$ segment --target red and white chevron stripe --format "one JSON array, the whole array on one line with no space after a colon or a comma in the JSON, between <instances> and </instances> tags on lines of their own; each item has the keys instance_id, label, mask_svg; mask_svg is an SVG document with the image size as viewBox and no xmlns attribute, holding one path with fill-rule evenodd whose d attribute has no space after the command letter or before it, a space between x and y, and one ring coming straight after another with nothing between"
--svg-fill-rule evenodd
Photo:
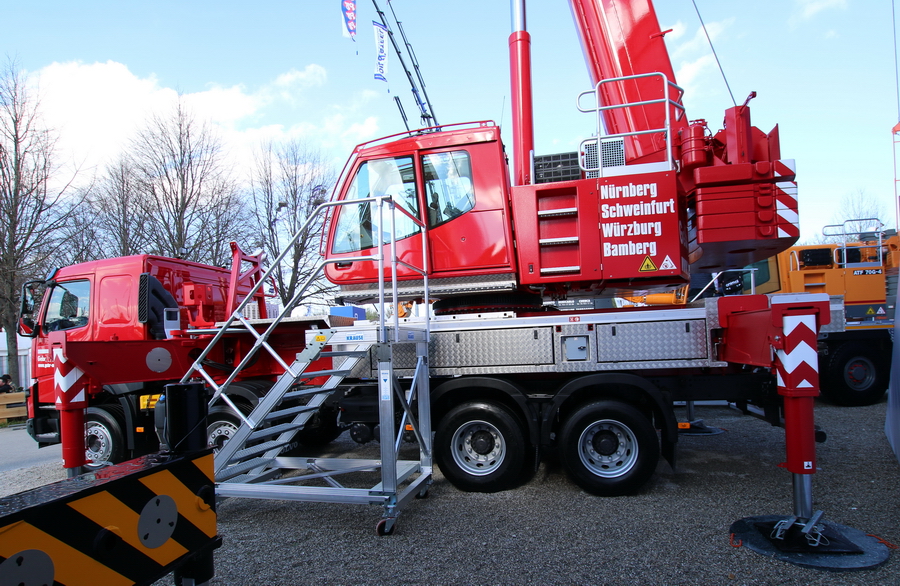
<instances>
[{"instance_id":1,"label":"red and white chevron stripe","mask_svg":"<svg viewBox=\"0 0 900 586\"><path fill-rule=\"evenodd\" d=\"M800 229L798 211L798 195L797 184L795 180L796 172L795 160L789 159L775 161L773 172L775 179L775 194L778 219L778 236L782 238L787 237L799 237Z\"/></svg>"},{"instance_id":2,"label":"red and white chevron stripe","mask_svg":"<svg viewBox=\"0 0 900 586\"><path fill-rule=\"evenodd\" d=\"M799 232L800 228L798 210L798 201L797 197L798 191L796 182L788 181L775 183L775 189L776 209L778 217L778 223L779 237L799 237Z\"/></svg>"},{"instance_id":3,"label":"red and white chevron stripe","mask_svg":"<svg viewBox=\"0 0 900 586\"><path fill-rule=\"evenodd\" d=\"M816 315L785 315L783 319L784 342L783 349L776 350L776 365L777 385L787 390L814 389L819 389L819 379L817 354Z\"/></svg>"},{"instance_id":4,"label":"red and white chevron stripe","mask_svg":"<svg viewBox=\"0 0 900 586\"><path fill-rule=\"evenodd\" d=\"M67 360L61 348L53 348L54 362L54 387L56 398L56 409L75 409L87 407L86 393L87 378L81 370Z\"/></svg>"}]
</instances>

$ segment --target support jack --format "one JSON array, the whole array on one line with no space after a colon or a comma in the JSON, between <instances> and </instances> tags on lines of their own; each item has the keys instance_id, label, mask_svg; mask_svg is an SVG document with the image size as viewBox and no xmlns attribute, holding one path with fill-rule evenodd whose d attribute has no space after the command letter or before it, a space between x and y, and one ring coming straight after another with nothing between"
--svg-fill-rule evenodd
<instances>
[{"instance_id":1,"label":"support jack","mask_svg":"<svg viewBox=\"0 0 900 586\"><path fill-rule=\"evenodd\" d=\"M679 422L679 427L678 431L680 435L691 436L700 436L715 435L723 433L724 429L706 425L704 420L695 417L694 405L694 401L687 401L686 404L688 422Z\"/></svg>"},{"instance_id":2,"label":"support jack","mask_svg":"<svg viewBox=\"0 0 900 586\"><path fill-rule=\"evenodd\" d=\"M826 295L810 294L801 296L775 296L772 300L773 328L771 338L775 356L774 367L779 393L783 400L784 422L787 462L781 465L793 474L793 515L750 517L738 520L730 528L733 544L738 540L755 552L804 567L838 571L869 569L883 564L889 557L889 549L878 540L857 530L824 520L822 511L813 512L812 475L816 469L815 444L820 432L814 425L814 400L819 394L819 378L816 354L816 337L820 324L828 323L830 311Z\"/></svg>"},{"instance_id":3,"label":"support jack","mask_svg":"<svg viewBox=\"0 0 900 586\"><path fill-rule=\"evenodd\" d=\"M819 519L808 532L803 533L810 521L792 516L767 515L740 519L731 525L730 531L735 542L739 541L754 552L803 567L834 571L849 571L875 568L888 561L890 550L874 537L866 535L861 531L832 522Z\"/></svg>"}]
</instances>

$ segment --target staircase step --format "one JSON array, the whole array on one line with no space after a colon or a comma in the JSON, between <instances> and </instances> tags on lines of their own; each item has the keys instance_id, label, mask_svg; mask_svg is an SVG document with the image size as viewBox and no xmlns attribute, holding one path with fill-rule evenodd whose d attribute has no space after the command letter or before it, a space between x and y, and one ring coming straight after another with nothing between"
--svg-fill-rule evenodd
<instances>
[{"instance_id":1,"label":"staircase step","mask_svg":"<svg viewBox=\"0 0 900 586\"><path fill-rule=\"evenodd\" d=\"M302 428L304 424L288 423L281 424L261 429L250 434L246 441L251 441L275 436L285 432Z\"/></svg>"},{"instance_id":2,"label":"staircase step","mask_svg":"<svg viewBox=\"0 0 900 586\"><path fill-rule=\"evenodd\" d=\"M368 355L368 350L348 350L346 351L326 351L320 352L320 357L349 357L362 358Z\"/></svg>"},{"instance_id":3,"label":"staircase step","mask_svg":"<svg viewBox=\"0 0 900 586\"><path fill-rule=\"evenodd\" d=\"M313 387L302 389L291 391L285 393L282 398L285 399L292 399L300 397L317 395L317 394L334 392L335 388Z\"/></svg>"},{"instance_id":4,"label":"staircase step","mask_svg":"<svg viewBox=\"0 0 900 586\"><path fill-rule=\"evenodd\" d=\"M287 441L281 441L273 440L245 448L235 453L229 461L229 463L242 461L249 458L262 454L271 450L280 448L291 442Z\"/></svg>"},{"instance_id":5,"label":"staircase step","mask_svg":"<svg viewBox=\"0 0 900 586\"><path fill-rule=\"evenodd\" d=\"M222 482L245 473L258 467L270 465L275 460L275 456L271 458L256 458L242 463L227 467L219 471L216 475L216 482Z\"/></svg>"},{"instance_id":6,"label":"staircase step","mask_svg":"<svg viewBox=\"0 0 900 586\"><path fill-rule=\"evenodd\" d=\"M320 406L310 406L303 405L271 412L265 417L265 421L270 421L283 418L300 413L317 410Z\"/></svg>"},{"instance_id":7,"label":"staircase step","mask_svg":"<svg viewBox=\"0 0 900 586\"><path fill-rule=\"evenodd\" d=\"M302 372L298 378L302 378L307 379L314 378L322 376L339 376L343 377L348 375L351 372L348 370L323 370L321 371L306 371Z\"/></svg>"},{"instance_id":8,"label":"staircase step","mask_svg":"<svg viewBox=\"0 0 900 586\"><path fill-rule=\"evenodd\" d=\"M264 483L281 476L283 471L278 468L271 468L259 475L241 474L219 482L229 484L241 484Z\"/></svg>"}]
</instances>

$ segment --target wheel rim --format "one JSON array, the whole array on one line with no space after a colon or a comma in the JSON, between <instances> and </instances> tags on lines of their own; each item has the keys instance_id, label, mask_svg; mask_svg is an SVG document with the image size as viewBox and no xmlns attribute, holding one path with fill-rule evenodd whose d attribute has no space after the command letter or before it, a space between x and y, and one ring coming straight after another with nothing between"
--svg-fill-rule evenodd
<instances>
[{"instance_id":1,"label":"wheel rim","mask_svg":"<svg viewBox=\"0 0 900 586\"><path fill-rule=\"evenodd\" d=\"M624 475L633 468L637 461L639 451L637 438L630 428L617 421L611 420L601 420L595 422L587 427L580 436L578 444L578 452L581 462L591 473L604 478L614 478Z\"/></svg>"},{"instance_id":2,"label":"wheel rim","mask_svg":"<svg viewBox=\"0 0 900 586\"><path fill-rule=\"evenodd\" d=\"M452 453L454 461L458 467L473 476L483 476L493 473L502 463L506 454L504 438L498 429L493 425L481 420L468 422L457 429L452 438Z\"/></svg>"},{"instance_id":3,"label":"wheel rim","mask_svg":"<svg viewBox=\"0 0 900 586\"><path fill-rule=\"evenodd\" d=\"M220 420L214 422L207 427L208 440L207 445L215 450L213 452L218 452L224 445L237 431L237 425L229 421Z\"/></svg>"},{"instance_id":4,"label":"wheel rim","mask_svg":"<svg viewBox=\"0 0 900 586\"><path fill-rule=\"evenodd\" d=\"M855 391L862 391L866 390L874 384L876 373L874 365L870 360L864 357L855 357L847 363L844 373L844 378L846 383L849 388Z\"/></svg>"},{"instance_id":5,"label":"wheel rim","mask_svg":"<svg viewBox=\"0 0 900 586\"><path fill-rule=\"evenodd\" d=\"M113 450L113 438L109 429L101 423L92 421L87 424L86 431L86 453L85 457L88 462L100 463L109 461Z\"/></svg>"}]
</instances>

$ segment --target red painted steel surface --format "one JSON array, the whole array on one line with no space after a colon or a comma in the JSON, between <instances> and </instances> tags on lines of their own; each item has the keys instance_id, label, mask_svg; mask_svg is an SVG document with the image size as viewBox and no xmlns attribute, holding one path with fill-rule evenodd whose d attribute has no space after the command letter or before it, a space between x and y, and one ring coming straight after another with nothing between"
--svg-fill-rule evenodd
<instances>
[{"instance_id":1,"label":"red painted steel surface","mask_svg":"<svg viewBox=\"0 0 900 586\"><path fill-rule=\"evenodd\" d=\"M358 159L348 175L348 179L338 192L338 199L346 199L352 177L365 161L387 157L412 156L415 161L416 187L421 222L428 224L428 205L422 175L422 157L431 154L464 151L471 161L472 185L475 201L474 208L450 221L428 229L430 275L437 277L476 276L480 274L513 273L515 268L507 189L508 183L505 160L500 141L499 127L485 125L474 128L449 129L438 133L402 138L390 143L357 147L354 156ZM375 282L378 264L374 261L352 261L345 266L333 265L326 266L326 277L335 284ZM416 234L396 241L397 254L401 260L415 267L422 266L422 234ZM373 254L373 247L347 252L334 252L337 228L342 213L348 213L345 208L339 210L330 224L327 244L330 260ZM410 268L400 267L397 274L399 279L415 279L421 276Z\"/></svg>"},{"instance_id":2,"label":"red painted steel surface","mask_svg":"<svg viewBox=\"0 0 900 586\"><path fill-rule=\"evenodd\" d=\"M534 148L533 110L531 64L530 48L531 38L527 31L516 31L509 36L512 118L514 142L513 146L514 160L513 185L527 185L533 182L530 169L531 154Z\"/></svg>"},{"instance_id":3,"label":"red painted steel surface","mask_svg":"<svg viewBox=\"0 0 900 586\"><path fill-rule=\"evenodd\" d=\"M676 282L687 277L687 266L681 260L687 255L683 236L684 204L678 191L674 172L664 172L520 187L513 187L513 209L516 219L517 233L529 235L519 239L517 252L522 284L547 284L586 281L621 281L636 279Z\"/></svg>"},{"instance_id":4,"label":"red painted steel surface","mask_svg":"<svg viewBox=\"0 0 900 586\"><path fill-rule=\"evenodd\" d=\"M572 10L592 85L601 80L661 71L672 83L676 82L654 7L649 0L570 0ZM609 134L661 128L665 126L665 110L662 105L656 104L632 108L609 110L602 115ZM642 79L603 85L601 105L634 103L663 97L662 88L657 80ZM664 143L657 134L626 138L626 161L660 160L651 156L663 149ZM677 121L673 120L674 134L687 129L687 119L683 117Z\"/></svg>"}]
</instances>

